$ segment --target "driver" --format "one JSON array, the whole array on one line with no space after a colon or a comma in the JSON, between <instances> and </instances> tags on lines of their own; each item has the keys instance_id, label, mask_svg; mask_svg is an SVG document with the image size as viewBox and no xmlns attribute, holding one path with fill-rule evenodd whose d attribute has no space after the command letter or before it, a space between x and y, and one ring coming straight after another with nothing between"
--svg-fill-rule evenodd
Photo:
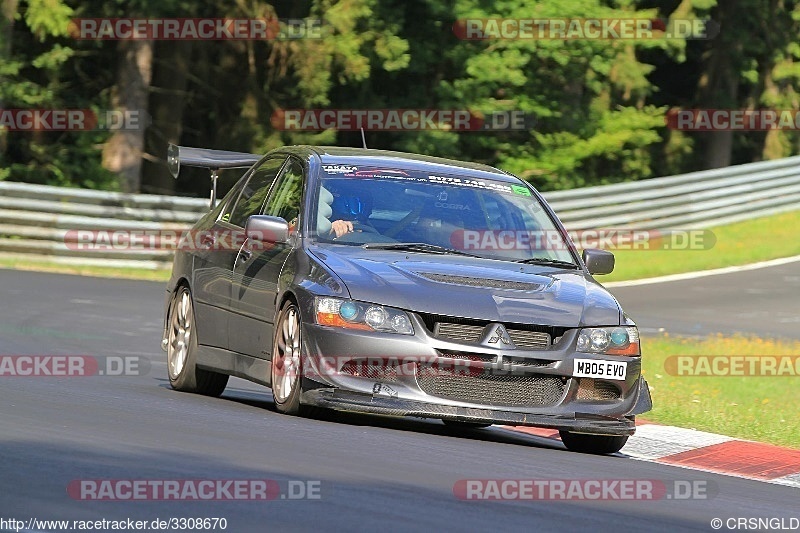
<instances>
[{"instance_id":1,"label":"driver","mask_svg":"<svg viewBox=\"0 0 800 533\"><path fill-rule=\"evenodd\" d=\"M330 190L334 198L331 204L332 214L331 232L337 238L354 231L358 231L357 225L370 226L369 217L372 212L373 203L371 194L364 191L354 192L348 187L341 186Z\"/></svg>"}]
</instances>

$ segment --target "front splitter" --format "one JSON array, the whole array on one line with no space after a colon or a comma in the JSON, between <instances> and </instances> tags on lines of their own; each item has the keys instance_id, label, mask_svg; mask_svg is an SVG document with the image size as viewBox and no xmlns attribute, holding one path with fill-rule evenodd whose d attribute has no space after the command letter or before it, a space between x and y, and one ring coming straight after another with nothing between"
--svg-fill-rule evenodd
<instances>
[{"instance_id":1,"label":"front splitter","mask_svg":"<svg viewBox=\"0 0 800 533\"><path fill-rule=\"evenodd\" d=\"M573 413L561 415L548 415L490 409L448 405L344 391L330 388L320 388L303 392L302 403L335 410L400 417L405 416L454 420L469 422L499 424L515 426L531 426L602 435L626 436L635 434L635 422L628 418L601 417L589 414Z\"/></svg>"}]
</instances>

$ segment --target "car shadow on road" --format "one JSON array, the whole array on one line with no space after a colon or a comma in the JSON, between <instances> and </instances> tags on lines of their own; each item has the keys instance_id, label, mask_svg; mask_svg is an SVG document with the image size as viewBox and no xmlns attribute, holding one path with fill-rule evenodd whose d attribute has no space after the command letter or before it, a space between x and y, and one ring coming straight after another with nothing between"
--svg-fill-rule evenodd
<instances>
[{"instance_id":1,"label":"car shadow on road","mask_svg":"<svg viewBox=\"0 0 800 533\"><path fill-rule=\"evenodd\" d=\"M455 438L556 450L567 452L560 440L516 431L509 427L496 425L488 428L462 428L444 425L440 420L410 417L396 417L321 409L312 416L303 419L316 423L332 423L357 427L370 427ZM286 416L277 411L269 388L263 388L245 381L240 382L236 380L230 384L219 399L269 411L275 416ZM622 452L606 456L614 458L630 458ZM160 379L162 388L170 389L168 380Z\"/></svg>"}]
</instances>

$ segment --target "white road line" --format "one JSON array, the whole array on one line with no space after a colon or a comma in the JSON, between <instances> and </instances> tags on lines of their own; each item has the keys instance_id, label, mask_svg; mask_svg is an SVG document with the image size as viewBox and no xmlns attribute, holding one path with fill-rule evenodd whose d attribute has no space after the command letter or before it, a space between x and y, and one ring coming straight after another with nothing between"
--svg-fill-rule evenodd
<instances>
[{"instance_id":1,"label":"white road line","mask_svg":"<svg viewBox=\"0 0 800 533\"><path fill-rule=\"evenodd\" d=\"M609 288L635 286L687 280L710 276L728 274L760 269L788 264L800 261L800 256L792 256L794 257L783 258L749 264L702 271L690 272L636 280L602 283L604 287Z\"/></svg>"}]
</instances>

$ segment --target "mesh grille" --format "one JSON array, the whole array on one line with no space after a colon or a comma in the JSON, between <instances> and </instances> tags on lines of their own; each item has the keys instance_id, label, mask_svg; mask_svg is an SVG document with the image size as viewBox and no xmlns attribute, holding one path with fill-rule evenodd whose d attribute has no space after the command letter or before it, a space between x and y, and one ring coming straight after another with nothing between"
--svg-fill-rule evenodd
<instances>
[{"instance_id":1,"label":"mesh grille","mask_svg":"<svg viewBox=\"0 0 800 533\"><path fill-rule=\"evenodd\" d=\"M427 313L417 313L429 331L435 332L438 324L439 327L444 324L453 325L470 326L484 327L491 322L487 320L457 317ZM530 324L508 323L503 324L509 331L513 330L518 331L547 333L551 339L561 337L569 328L565 327Z\"/></svg>"},{"instance_id":2,"label":"mesh grille","mask_svg":"<svg viewBox=\"0 0 800 533\"><path fill-rule=\"evenodd\" d=\"M620 392L618 388L611 383L604 381L588 378L580 378L577 394L577 400L615 400L620 398Z\"/></svg>"},{"instance_id":3,"label":"mesh grille","mask_svg":"<svg viewBox=\"0 0 800 533\"><path fill-rule=\"evenodd\" d=\"M496 374L488 374L467 376L454 374L448 375L440 369L422 368L417 378L420 388L426 393L430 395L453 400L485 405L532 407L552 405L558 402L562 397L566 386L558 376L530 375L525 376Z\"/></svg>"},{"instance_id":4,"label":"mesh grille","mask_svg":"<svg viewBox=\"0 0 800 533\"><path fill-rule=\"evenodd\" d=\"M438 337L473 343L479 342L483 333L484 326L449 322L437 322L434 326L434 332ZM551 345L551 338L549 333L519 329L509 328L506 328L511 339L517 347L539 349L544 349Z\"/></svg>"},{"instance_id":5,"label":"mesh grille","mask_svg":"<svg viewBox=\"0 0 800 533\"><path fill-rule=\"evenodd\" d=\"M440 337L456 340L475 343L479 341L484 328L481 326L468 325L464 324L449 323L443 322L445 323L437 323L435 330L436 335Z\"/></svg>"},{"instance_id":6,"label":"mesh grille","mask_svg":"<svg viewBox=\"0 0 800 533\"><path fill-rule=\"evenodd\" d=\"M468 286L525 291L536 291L542 288L541 284L491 279L479 278L431 273L426 273L416 272L416 274L427 279L438 282L462 285Z\"/></svg>"},{"instance_id":7,"label":"mesh grille","mask_svg":"<svg viewBox=\"0 0 800 533\"><path fill-rule=\"evenodd\" d=\"M507 329L509 336L516 346L520 347L535 348L540 349L550 347L550 335L546 333L512 329L508 328Z\"/></svg>"}]
</instances>

